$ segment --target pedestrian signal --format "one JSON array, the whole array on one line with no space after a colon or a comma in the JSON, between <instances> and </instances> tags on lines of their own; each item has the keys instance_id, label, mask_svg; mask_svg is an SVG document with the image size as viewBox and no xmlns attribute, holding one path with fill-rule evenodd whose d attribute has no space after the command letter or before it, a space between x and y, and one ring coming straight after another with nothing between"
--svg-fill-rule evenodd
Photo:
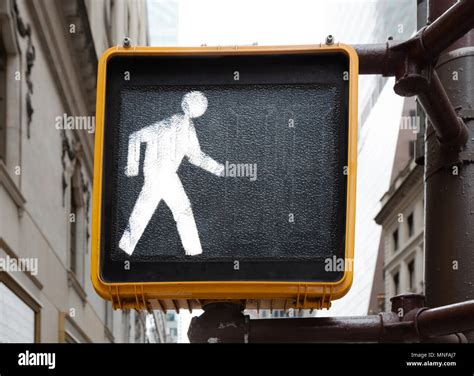
<instances>
[{"instance_id":1,"label":"pedestrian signal","mask_svg":"<svg viewBox=\"0 0 474 376\"><path fill-rule=\"evenodd\" d=\"M91 277L96 290L102 297L113 301L115 308L192 309L214 300L240 301L248 308L327 308L332 300L342 297L351 286L354 237L357 140L357 55L351 47L343 45L332 46L157 48L112 48L100 58L98 75L93 208L92 262Z\"/></svg>"}]
</instances>

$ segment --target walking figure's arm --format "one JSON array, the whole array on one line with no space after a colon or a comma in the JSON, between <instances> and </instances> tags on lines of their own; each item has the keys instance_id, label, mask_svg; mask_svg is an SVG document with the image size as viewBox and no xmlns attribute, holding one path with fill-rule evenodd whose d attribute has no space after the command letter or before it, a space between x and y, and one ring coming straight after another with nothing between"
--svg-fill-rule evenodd
<instances>
[{"instance_id":1,"label":"walking figure's arm","mask_svg":"<svg viewBox=\"0 0 474 376\"><path fill-rule=\"evenodd\" d=\"M140 152L141 137L141 133L142 132L138 131L131 134L129 138L128 151L127 165L125 171L125 175L129 177L137 176L139 172Z\"/></svg>"},{"instance_id":2,"label":"walking figure's arm","mask_svg":"<svg viewBox=\"0 0 474 376\"><path fill-rule=\"evenodd\" d=\"M219 176L223 176L224 172L224 165L216 161L202 151L196 133L195 129L192 124L190 127L188 150L187 148L187 157L190 163L207 171L215 175Z\"/></svg>"}]
</instances>

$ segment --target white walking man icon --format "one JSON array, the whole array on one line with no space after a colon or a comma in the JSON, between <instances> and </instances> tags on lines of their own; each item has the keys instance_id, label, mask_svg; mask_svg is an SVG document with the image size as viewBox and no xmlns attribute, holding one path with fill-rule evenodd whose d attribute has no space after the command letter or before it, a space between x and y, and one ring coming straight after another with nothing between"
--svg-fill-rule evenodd
<instances>
[{"instance_id":1,"label":"white walking man icon","mask_svg":"<svg viewBox=\"0 0 474 376\"><path fill-rule=\"evenodd\" d=\"M189 162L217 176L224 176L224 166L202 152L192 120L204 114L207 109L207 99L201 92L193 91L183 96L182 107L184 114L176 114L169 118L142 129L132 134L129 139L127 164L125 173L128 177L137 176L139 172L140 152L140 144L145 142L146 146L143 171L144 175L144 184L129 219L128 225L123 234L118 246L129 255L133 253L143 233L161 200L167 204L173 215L186 255L197 255L203 252L190 202L178 176L177 171L184 157L188 158Z\"/></svg>"}]
</instances>

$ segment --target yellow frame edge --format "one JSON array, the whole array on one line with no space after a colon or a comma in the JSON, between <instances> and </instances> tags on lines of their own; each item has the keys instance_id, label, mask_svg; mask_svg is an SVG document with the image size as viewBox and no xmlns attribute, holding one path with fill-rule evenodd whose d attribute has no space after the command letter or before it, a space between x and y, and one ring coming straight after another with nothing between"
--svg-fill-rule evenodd
<instances>
[{"instance_id":1,"label":"yellow frame edge","mask_svg":"<svg viewBox=\"0 0 474 376\"><path fill-rule=\"evenodd\" d=\"M98 71L96 121L93 192L91 252L91 279L96 292L105 300L113 300L114 293L121 299L133 299L137 308L141 307L137 297L139 293L144 300L153 299L241 300L298 299L302 293L305 297L305 308L321 308L318 298L333 300L341 298L349 291L353 280L353 270L346 270L343 277L338 282L282 282L240 281L157 282L121 283L107 283L100 278L100 240L104 128L106 77L107 62L114 56L133 55L137 56L164 55L177 56L210 55L268 54L283 53L315 53L344 52L349 58L349 70L348 169L346 219L345 259L354 259L357 159L357 135L358 78L359 70L357 53L351 46L342 44L328 45L261 46L199 47L133 47L129 48L115 47L109 49L100 57Z\"/></svg>"}]
</instances>

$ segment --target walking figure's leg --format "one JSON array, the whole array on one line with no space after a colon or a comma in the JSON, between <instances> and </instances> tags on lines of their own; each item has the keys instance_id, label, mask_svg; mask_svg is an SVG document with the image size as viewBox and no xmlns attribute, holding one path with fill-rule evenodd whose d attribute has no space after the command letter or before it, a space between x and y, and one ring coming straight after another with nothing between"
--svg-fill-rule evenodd
<instances>
[{"instance_id":1,"label":"walking figure's leg","mask_svg":"<svg viewBox=\"0 0 474 376\"><path fill-rule=\"evenodd\" d=\"M202 253L202 247L190 202L178 176L177 175L171 180L170 180L163 195L163 199L171 210L175 221L176 221L178 231L186 255L197 255Z\"/></svg>"},{"instance_id":2,"label":"walking figure's leg","mask_svg":"<svg viewBox=\"0 0 474 376\"><path fill-rule=\"evenodd\" d=\"M161 193L154 186L148 186L145 184L140 193L129 220L128 226L125 230L119 243L119 247L124 251L130 255L134 252L136 246L155 211L161 199Z\"/></svg>"}]
</instances>

